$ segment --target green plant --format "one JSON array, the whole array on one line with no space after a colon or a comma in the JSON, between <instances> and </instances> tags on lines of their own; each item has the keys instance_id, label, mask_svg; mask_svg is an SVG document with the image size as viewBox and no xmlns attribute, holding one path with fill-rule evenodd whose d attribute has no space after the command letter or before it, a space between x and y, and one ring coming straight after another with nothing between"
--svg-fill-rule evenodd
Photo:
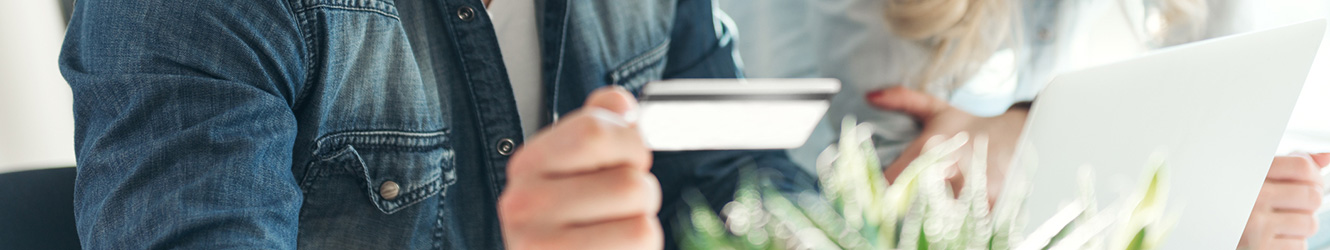
<instances>
[{"instance_id":1,"label":"green plant","mask_svg":"<svg viewBox=\"0 0 1330 250\"><path fill-rule=\"evenodd\" d=\"M734 199L722 208L725 219L715 215L700 194L685 195L689 208L680 223L680 246L685 249L1063 249L1117 249L1136 250L1157 248L1171 225L1163 219L1163 207L1167 192L1167 177L1162 161L1151 164L1141 187L1129 197L1100 212L1095 205L1090 185L1082 186L1082 197L1026 237L1020 216L1025 194L1019 187L1008 187L990 210L986 178L966 178L963 190L954 193L945 180L946 168L957 163L959 149L968 144L974 147L972 159L966 168L967 176L985 176L987 144L985 136L978 136L971 143L969 135L963 133L947 138L934 138L896 180L889 183L882 174L880 162L862 124L857 126L852 116L844 120L840 142L820 158L818 170L821 192L782 193L767 183L769 173L756 169L744 169ZM1117 227L1116 233L1105 233L1112 225Z\"/></svg>"}]
</instances>

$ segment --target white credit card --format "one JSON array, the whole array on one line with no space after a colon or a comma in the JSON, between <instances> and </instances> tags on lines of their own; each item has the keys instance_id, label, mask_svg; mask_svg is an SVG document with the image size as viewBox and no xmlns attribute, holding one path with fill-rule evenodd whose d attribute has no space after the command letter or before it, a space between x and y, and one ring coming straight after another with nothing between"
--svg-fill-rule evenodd
<instances>
[{"instance_id":1,"label":"white credit card","mask_svg":"<svg viewBox=\"0 0 1330 250\"><path fill-rule=\"evenodd\" d=\"M657 151L756 149L783 149L799 147L806 141L829 107L831 98L840 90L840 81L833 79L675 79L648 83L642 91L638 121L639 129L649 147Z\"/></svg>"}]
</instances>

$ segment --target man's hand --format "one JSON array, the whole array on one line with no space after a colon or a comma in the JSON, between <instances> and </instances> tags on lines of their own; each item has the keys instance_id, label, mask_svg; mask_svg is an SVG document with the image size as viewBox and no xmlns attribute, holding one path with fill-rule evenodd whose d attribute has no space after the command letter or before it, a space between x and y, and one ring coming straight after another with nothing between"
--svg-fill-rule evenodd
<instances>
[{"instance_id":1,"label":"man's hand","mask_svg":"<svg viewBox=\"0 0 1330 250\"><path fill-rule=\"evenodd\" d=\"M650 172L651 154L637 131L635 122L623 119L637 108L633 96L620 88L603 88L591 94L583 108L567 115L557 123L537 135L516 152L509 162L507 188L499 198L498 211L507 247L511 249L659 249L663 247L663 233L656 215L660 208L661 190L657 180Z\"/></svg>"},{"instance_id":2,"label":"man's hand","mask_svg":"<svg viewBox=\"0 0 1330 250\"><path fill-rule=\"evenodd\" d=\"M990 203L995 200L1003 185L1007 167L1024 124L1028 111L1022 108L1011 109L1004 114L994 117L978 117L953 107L945 101L926 94L914 91L899 86L870 93L867 97L867 103L881 110L902 112L911 116L924 126L921 134L909 145L901 155L886 168L885 173L888 180L894 180L910 162L919 156L926 140L936 135L951 136L961 132L966 132L972 135L985 135L989 136L988 172L988 188ZM954 168L953 175L949 180L958 192L964 182L958 168ZM958 150L958 155L970 155L970 146ZM968 162L969 157L961 157L962 162Z\"/></svg>"},{"instance_id":3,"label":"man's hand","mask_svg":"<svg viewBox=\"0 0 1330 250\"><path fill-rule=\"evenodd\" d=\"M1322 191L1324 186L1319 170L1330 163L1330 153L1322 153L1314 155L1300 154L1275 157L1258 197L1240 241L1239 247L1262 250L1307 249L1307 239L1317 231L1317 222L1314 214L1321 204Z\"/></svg>"}]
</instances>

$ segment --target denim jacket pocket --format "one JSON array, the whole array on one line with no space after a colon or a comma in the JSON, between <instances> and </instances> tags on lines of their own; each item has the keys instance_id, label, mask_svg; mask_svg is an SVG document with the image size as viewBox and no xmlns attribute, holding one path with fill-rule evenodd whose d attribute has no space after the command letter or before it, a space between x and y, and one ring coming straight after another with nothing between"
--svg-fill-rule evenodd
<instances>
[{"instance_id":1,"label":"denim jacket pocket","mask_svg":"<svg viewBox=\"0 0 1330 250\"><path fill-rule=\"evenodd\" d=\"M453 152L446 131L434 132L370 131L345 132L330 135L316 140L315 158L302 184L307 192L318 189L319 179L340 175L353 178L378 210L385 214L391 214L440 193L444 193L456 180Z\"/></svg>"},{"instance_id":2,"label":"denim jacket pocket","mask_svg":"<svg viewBox=\"0 0 1330 250\"><path fill-rule=\"evenodd\" d=\"M670 39L665 39L656 46L649 50L623 63L610 72L608 77L612 84L621 86L635 94L640 94L641 87L651 81L661 79L665 65L666 57L670 43Z\"/></svg>"}]
</instances>

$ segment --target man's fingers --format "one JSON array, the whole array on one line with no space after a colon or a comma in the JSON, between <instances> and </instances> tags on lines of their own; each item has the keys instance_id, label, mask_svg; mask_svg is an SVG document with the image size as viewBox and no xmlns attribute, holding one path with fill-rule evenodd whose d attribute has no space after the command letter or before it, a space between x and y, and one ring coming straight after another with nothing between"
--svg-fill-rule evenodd
<instances>
[{"instance_id":1,"label":"man's fingers","mask_svg":"<svg viewBox=\"0 0 1330 250\"><path fill-rule=\"evenodd\" d=\"M632 95L620 88L603 88L592 93L582 108L569 114L530 140L511 157L508 167L508 186L499 199L498 208L508 246L514 249L659 249L662 245L662 234L656 215L660 208L661 192L658 181L650 173L651 155L634 123L637 105Z\"/></svg>"},{"instance_id":2,"label":"man's fingers","mask_svg":"<svg viewBox=\"0 0 1330 250\"><path fill-rule=\"evenodd\" d=\"M1321 178L1319 173L1319 169L1309 157L1303 156L1277 156L1274 159L1266 179L1270 180L1294 182L1309 183L1319 183Z\"/></svg>"},{"instance_id":3,"label":"man's fingers","mask_svg":"<svg viewBox=\"0 0 1330 250\"><path fill-rule=\"evenodd\" d=\"M539 176L574 174L595 171L602 168L615 167L629 167L641 170L649 169L651 160L650 150L646 147L638 131L634 126L618 121L608 120L606 111L595 111L599 108L586 108L574 112L542 134L538 135L516 152L512 159L508 171L511 178L519 178ZM538 166L542 169L530 169Z\"/></svg>"},{"instance_id":4,"label":"man's fingers","mask_svg":"<svg viewBox=\"0 0 1330 250\"><path fill-rule=\"evenodd\" d=\"M1318 228L1317 222L1315 218L1312 214L1302 213L1271 213L1267 219L1268 224L1266 224L1267 231L1274 234L1275 238L1294 239L1300 239L1304 240L1314 235Z\"/></svg>"},{"instance_id":5,"label":"man's fingers","mask_svg":"<svg viewBox=\"0 0 1330 250\"><path fill-rule=\"evenodd\" d=\"M536 136L514 155L509 172L509 176L524 177L533 172L537 175L558 174L573 174L592 171L605 167L626 166L645 169L650 167L650 151L645 145L635 124L637 104L632 95L621 87L614 86L598 89L590 95L582 108L569 114L557 123ZM539 170L522 168L540 166Z\"/></svg>"},{"instance_id":6,"label":"man's fingers","mask_svg":"<svg viewBox=\"0 0 1330 250\"><path fill-rule=\"evenodd\" d=\"M1310 213L1315 211L1319 208L1321 201L1321 196L1319 190L1315 186L1306 184L1277 182L1266 182L1261 189L1261 193L1258 199L1261 199L1273 209L1276 211L1284 211Z\"/></svg>"},{"instance_id":7,"label":"man's fingers","mask_svg":"<svg viewBox=\"0 0 1330 250\"><path fill-rule=\"evenodd\" d=\"M653 214L633 217L587 225L581 225L564 229L564 234L557 239L553 239L552 246L570 246L576 249L661 249L663 245L663 233L657 217Z\"/></svg>"},{"instance_id":8,"label":"man's fingers","mask_svg":"<svg viewBox=\"0 0 1330 250\"><path fill-rule=\"evenodd\" d=\"M661 190L655 177L648 172L630 168L612 168L599 171L554 179L530 179L523 183L516 183L508 188L514 192L506 193L500 205L513 222L539 227L556 228L584 224L594 224L602 221L644 215L655 215L659 210L661 199ZM549 192L539 192L543 190L522 190L531 188L539 188Z\"/></svg>"},{"instance_id":9,"label":"man's fingers","mask_svg":"<svg viewBox=\"0 0 1330 250\"><path fill-rule=\"evenodd\" d=\"M506 242L509 249L651 249L660 249L663 245L663 233L657 217L653 215L643 215L585 225L570 226L547 231L539 235L523 235L520 240L510 240Z\"/></svg>"},{"instance_id":10,"label":"man's fingers","mask_svg":"<svg viewBox=\"0 0 1330 250\"><path fill-rule=\"evenodd\" d=\"M636 100L631 93L622 87L616 85L609 87L603 87L592 92L588 97L584 104L583 108L589 108L593 107L600 108L622 115L628 114L630 112L637 109L638 105Z\"/></svg>"},{"instance_id":11,"label":"man's fingers","mask_svg":"<svg viewBox=\"0 0 1330 250\"><path fill-rule=\"evenodd\" d=\"M945 110L950 107L948 103L927 94L911 90L902 86L898 86L882 90L872 92L867 95L866 100L869 104L879 109L891 111L900 111L912 116L918 121L922 122L930 120L937 114Z\"/></svg>"}]
</instances>

